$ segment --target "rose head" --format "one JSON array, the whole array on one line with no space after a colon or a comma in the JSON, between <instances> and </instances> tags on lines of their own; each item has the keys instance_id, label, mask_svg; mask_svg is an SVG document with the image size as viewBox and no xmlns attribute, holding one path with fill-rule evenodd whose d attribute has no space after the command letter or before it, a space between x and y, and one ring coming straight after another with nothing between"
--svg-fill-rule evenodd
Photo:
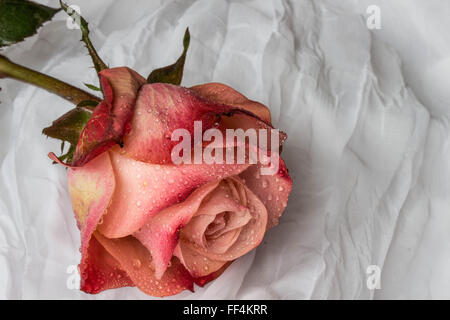
<instances>
[{"instance_id":1,"label":"rose head","mask_svg":"<svg viewBox=\"0 0 450 320\"><path fill-rule=\"evenodd\" d=\"M193 290L193 284L203 285L219 276L233 261L259 245L267 229L276 224L286 205L292 184L283 160L279 157L279 169L276 174L264 176L259 173L266 163L220 164L172 164L171 151L178 142L171 139L172 131L181 128L193 133L195 121L201 121L203 131L213 127L221 130L241 128L245 130L250 128L272 130L269 110L264 106L247 98L224 84L211 83L188 88L161 83L147 84L144 78L127 67L102 70L99 75L105 98L95 109L91 118L82 131L68 174L70 196L82 238L80 271L82 291L95 293L111 288L134 286L152 296L174 295L186 289Z\"/></svg>"}]
</instances>

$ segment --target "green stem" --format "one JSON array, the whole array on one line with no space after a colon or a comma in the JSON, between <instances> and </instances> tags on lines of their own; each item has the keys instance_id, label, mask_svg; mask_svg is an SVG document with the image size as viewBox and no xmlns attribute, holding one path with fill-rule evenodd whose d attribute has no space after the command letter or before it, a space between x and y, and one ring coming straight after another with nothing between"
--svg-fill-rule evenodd
<instances>
[{"instance_id":1,"label":"green stem","mask_svg":"<svg viewBox=\"0 0 450 320\"><path fill-rule=\"evenodd\" d=\"M31 84L44 89L61 97L75 104L76 105L83 101L88 100L99 102L99 98L78 88L61 81L52 77L14 63L4 56L0 55L0 78L8 77Z\"/></svg>"}]
</instances>

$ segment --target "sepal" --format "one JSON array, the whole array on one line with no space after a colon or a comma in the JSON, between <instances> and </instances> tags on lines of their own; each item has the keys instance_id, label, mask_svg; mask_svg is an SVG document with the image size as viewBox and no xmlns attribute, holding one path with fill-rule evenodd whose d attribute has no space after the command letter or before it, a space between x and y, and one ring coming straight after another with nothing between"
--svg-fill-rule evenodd
<instances>
[{"instance_id":1,"label":"sepal","mask_svg":"<svg viewBox=\"0 0 450 320\"><path fill-rule=\"evenodd\" d=\"M190 37L189 28L187 28L183 40L183 45L184 49L181 55L175 63L171 65L153 70L150 74L147 79L147 83L167 83L176 85L180 85L182 80L184 67L186 56L190 41Z\"/></svg>"}]
</instances>

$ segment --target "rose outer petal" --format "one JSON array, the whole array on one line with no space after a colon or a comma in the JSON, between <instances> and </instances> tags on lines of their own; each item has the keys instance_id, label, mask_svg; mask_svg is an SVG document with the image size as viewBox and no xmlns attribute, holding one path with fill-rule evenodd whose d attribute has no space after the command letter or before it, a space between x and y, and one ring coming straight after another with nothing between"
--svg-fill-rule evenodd
<instances>
[{"instance_id":1,"label":"rose outer petal","mask_svg":"<svg viewBox=\"0 0 450 320\"><path fill-rule=\"evenodd\" d=\"M211 281L215 280L217 278L230 266L233 261L230 261L226 263L220 269L209 274L205 276L197 278L194 279L195 284L196 284L202 287Z\"/></svg>"},{"instance_id":2,"label":"rose outer petal","mask_svg":"<svg viewBox=\"0 0 450 320\"><path fill-rule=\"evenodd\" d=\"M92 235L101 219L109 204L115 188L115 181L111 164L110 158L108 153L104 153L80 168L70 168L68 174L68 183L71 200L76 219L81 232L81 247L80 251L82 256L79 268L81 278L80 289L88 293L97 293L107 289L125 286L133 286L133 282L121 268L119 264L98 242Z\"/></svg>"},{"instance_id":3,"label":"rose outer petal","mask_svg":"<svg viewBox=\"0 0 450 320\"><path fill-rule=\"evenodd\" d=\"M261 119L269 124L271 123L271 119L270 112L268 108L262 104L248 99L243 95L237 91L230 87L224 84L220 83L208 83L204 84L198 85L189 88L194 91L201 96L213 102L232 106L240 108L248 111L256 115Z\"/></svg>"},{"instance_id":4,"label":"rose outer petal","mask_svg":"<svg viewBox=\"0 0 450 320\"><path fill-rule=\"evenodd\" d=\"M288 172L283 159L279 156L279 168L275 175L261 175L260 172L262 165L260 164L251 166L239 175L244 180L247 187L262 201L268 212L268 220L267 227L268 229L278 224L279 219L287 205L289 195L292 189L292 180Z\"/></svg>"},{"instance_id":5,"label":"rose outer petal","mask_svg":"<svg viewBox=\"0 0 450 320\"><path fill-rule=\"evenodd\" d=\"M265 129L268 133L263 137L268 143L267 150L271 149L270 141L271 137L271 133L274 129L271 125L271 119L270 110L264 105L258 102L250 100L240 93L227 85L220 83L208 83L204 84L198 85L189 88L193 91L205 99L213 103L226 105L250 112L251 113L237 113L222 116L219 129L223 131L227 129L241 129L245 131L249 129ZM279 130L279 144L277 147L283 143L287 137L285 133ZM260 136L258 130L258 141ZM257 146L261 146L259 142Z\"/></svg>"},{"instance_id":6,"label":"rose outer petal","mask_svg":"<svg viewBox=\"0 0 450 320\"><path fill-rule=\"evenodd\" d=\"M118 239L109 239L96 232L95 237L108 252L112 256L117 260L123 270L125 270L132 281L140 290L152 296L161 297L174 295L187 289L193 291L193 279L189 273L179 261L175 257L171 260L171 264L162 277L156 279L155 275L152 257L147 249L137 240L131 236Z\"/></svg>"},{"instance_id":7,"label":"rose outer petal","mask_svg":"<svg viewBox=\"0 0 450 320\"><path fill-rule=\"evenodd\" d=\"M111 255L104 248L93 235L89 241L89 245L86 252L83 255L79 266L80 276L81 276L80 289L87 293L94 294L109 289L127 286L134 286L133 282L127 274L125 270L122 269L118 261Z\"/></svg>"},{"instance_id":8,"label":"rose outer petal","mask_svg":"<svg viewBox=\"0 0 450 320\"><path fill-rule=\"evenodd\" d=\"M103 153L84 166L79 168L70 168L68 171L68 182L69 192L73 209L81 232L81 238L82 242L81 249L82 254L84 254L88 245L92 234L95 230L97 225L100 221L102 216L108 207L116 186L113 170L111 163L109 153Z\"/></svg>"},{"instance_id":9,"label":"rose outer petal","mask_svg":"<svg viewBox=\"0 0 450 320\"><path fill-rule=\"evenodd\" d=\"M142 85L136 102L135 113L131 122L132 130L124 138L124 154L129 157L144 162L159 164L172 163L171 154L172 148L180 142L171 140L172 133L178 129L183 129L188 131L193 142L194 136L194 121L202 121L202 132L218 125L222 116L231 117L243 114L249 123L253 123L252 127L272 128L271 125L246 109L239 106L227 105L211 101L198 95L195 91L182 87L168 84L157 83Z\"/></svg>"},{"instance_id":10,"label":"rose outer petal","mask_svg":"<svg viewBox=\"0 0 450 320\"><path fill-rule=\"evenodd\" d=\"M104 95L104 99L95 109L90 119L82 131L73 157L72 166L82 166L111 147L116 144L122 144L123 140L123 135L129 132L130 128L130 122L133 116L137 94L142 84L145 84L145 79L134 71L124 66L119 68L105 69L99 73L100 81Z\"/></svg>"},{"instance_id":11,"label":"rose outer petal","mask_svg":"<svg viewBox=\"0 0 450 320\"><path fill-rule=\"evenodd\" d=\"M143 291L153 296L164 296L176 294L186 289L193 290L193 279L177 258L173 258L170 266L161 279L156 279L152 260L149 252L139 241L130 236L118 239L109 239L94 231L96 227L102 225L102 216L109 204L115 188L115 182L109 152L105 152L82 167L78 168L70 168L68 176L70 194L74 211L81 231L82 243L81 249L82 257L79 268L81 277L81 290L90 293L97 293L106 289L136 285Z\"/></svg>"}]
</instances>

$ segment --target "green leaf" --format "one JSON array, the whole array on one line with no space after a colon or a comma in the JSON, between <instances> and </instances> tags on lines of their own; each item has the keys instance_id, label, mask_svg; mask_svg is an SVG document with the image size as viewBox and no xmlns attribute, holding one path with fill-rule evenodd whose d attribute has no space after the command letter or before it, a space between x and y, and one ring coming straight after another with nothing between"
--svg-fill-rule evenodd
<instances>
[{"instance_id":1,"label":"green leaf","mask_svg":"<svg viewBox=\"0 0 450 320\"><path fill-rule=\"evenodd\" d=\"M61 0L60 0L60 4L62 9L79 25L82 33L82 40L85 44L90 56L92 60L97 73L104 69L108 68L106 64L102 61L94 47L89 37L89 30L87 21L74 10L66 4Z\"/></svg>"},{"instance_id":2,"label":"green leaf","mask_svg":"<svg viewBox=\"0 0 450 320\"><path fill-rule=\"evenodd\" d=\"M100 91L102 90L98 87L91 84L85 83L84 84L85 86L90 89L96 91Z\"/></svg>"},{"instance_id":3,"label":"green leaf","mask_svg":"<svg viewBox=\"0 0 450 320\"><path fill-rule=\"evenodd\" d=\"M190 41L190 37L189 28L187 28L184 36L183 43L184 49L182 54L174 64L161 68L156 69L150 73L147 79L147 83L168 83L176 85L180 85L182 80L184 67L186 56Z\"/></svg>"},{"instance_id":4,"label":"green leaf","mask_svg":"<svg viewBox=\"0 0 450 320\"><path fill-rule=\"evenodd\" d=\"M60 156L59 159L68 163L72 160L73 155L81 133L86 124L90 119L93 111L85 107L81 104L90 105L99 102L87 101L82 101L77 107L69 111L53 122L51 126L43 129L42 133L50 137L57 139L62 140L61 150L63 150L65 142L71 143L67 153Z\"/></svg>"},{"instance_id":5,"label":"green leaf","mask_svg":"<svg viewBox=\"0 0 450 320\"><path fill-rule=\"evenodd\" d=\"M76 149L76 145L72 144L70 144L69 150L64 154L62 154L59 158L60 161L63 162L69 163L72 161L74 153ZM64 142L62 142L62 151L64 147ZM60 152L63 153L63 151Z\"/></svg>"},{"instance_id":6,"label":"green leaf","mask_svg":"<svg viewBox=\"0 0 450 320\"><path fill-rule=\"evenodd\" d=\"M0 0L0 47L7 46L21 41L25 38L34 35L42 24L52 19L52 17L61 9L57 8L53 8L38 4L31 1L23 0Z\"/></svg>"}]
</instances>

